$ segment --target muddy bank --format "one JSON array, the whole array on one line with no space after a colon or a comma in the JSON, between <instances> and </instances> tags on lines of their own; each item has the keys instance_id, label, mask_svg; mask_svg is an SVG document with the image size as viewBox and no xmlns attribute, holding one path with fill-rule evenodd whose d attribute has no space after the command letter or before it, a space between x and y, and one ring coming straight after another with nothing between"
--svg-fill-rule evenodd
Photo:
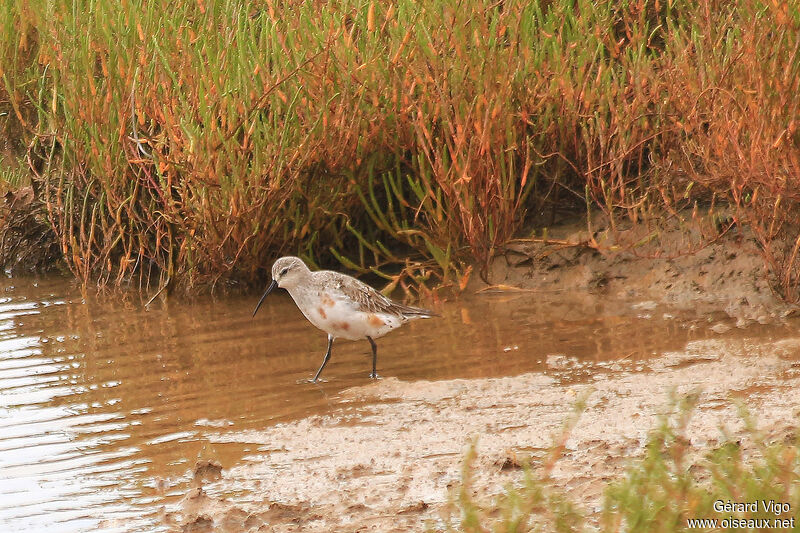
<instances>
[{"instance_id":1,"label":"muddy bank","mask_svg":"<svg viewBox=\"0 0 800 533\"><path fill-rule=\"evenodd\" d=\"M616 225L613 229L606 219L596 215L590 232L584 219L560 224L550 230L546 238L516 240L508 245L503 253L493 261L489 273L490 284L544 292L585 290L614 299L652 300L679 309L692 309L707 313L725 312L739 328L755 321L762 323L774 322L795 311L797 306L785 303L774 290L780 284L768 267L760 245L748 228L736 225L722 213L711 215L706 212L692 220L688 216L650 223ZM475 282L471 288L479 291L483 284ZM712 221L728 221L721 226Z\"/></svg>"},{"instance_id":2,"label":"muddy bank","mask_svg":"<svg viewBox=\"0 0 800 533\"><path fill-rule=\"evenodd\" d=\"M698 408L687 430L692 449L699 452L722 441L721 427L736 436L744 429L732 398L745 399L758 427L776 439L790 432L800 404L800 338L768 342L745 339L694 341L685 348L625 371L619 362L584 363L559 353L551 355L546 372L504 378L405 382L391 378L345 391L335 400L342 404L336 413L224 437L260 444L259 451L243 463L224 469L218 480L211 480L193 490L165 520L177 530L284 531L418 531L438 521L451 487L457 485L466 448L477 437L478 447L475 482L478 489L492 494L521 475L514 465L529 457L535 470L572 412L577 398L588 394L587 406L566 443L566 451L551 473L557 486L568 489L573 501L590 516L599 508L602 488L642 451L643 441L669 403L670 393L699 392ZM560 379L566 368L589 364L599 367L588 382L572 383Z\"/></svg>"}]
</instances>

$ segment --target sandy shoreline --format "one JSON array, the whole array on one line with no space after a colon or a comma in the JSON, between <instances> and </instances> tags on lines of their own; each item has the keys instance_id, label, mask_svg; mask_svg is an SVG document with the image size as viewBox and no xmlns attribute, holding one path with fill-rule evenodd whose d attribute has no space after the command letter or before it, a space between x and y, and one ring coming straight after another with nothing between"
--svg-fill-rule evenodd
<instances>
[{"instance_id":1,"label":"sandy shoreline","mask_svg":"<svg viewBox=\"0 0 800 533\"><path fill-rule=\"evenodd\" d=\"M178 530L305 531L418 531L438 521L451 489L459 483L466 449L477 438L476 487L483 492L495 493L521 476L517 468L504 468L530 456L535 469L573 411L577 398L587 395L586 408L567 440L565 453L550 473L556 485L568 490L575 503L589 516L599 508L601 492L607 481L620 475L630 459L640 453L646 437L670 403L670 394L701 393L686 436L696 452L722 440L721 427L737 436L743 428L733 397L745 399L760 429L773 437L788 431L800 404L800 369L791 361L800 351L800 339L765 342L746 340L695 341L682 351L670 353L632 371L610 368L586 383L564 384L544 374L526 374L517 377L408 383L391 378L345 391L340 397L341 407L337 414L311 417L258 431L225 436L261 444L261 452L186 495L179 509L167 514L166 521ZM552 365L565 365L564 360L553 360ZM245 495L225 498L221 494Z\"/></svg>"}]
</instances>

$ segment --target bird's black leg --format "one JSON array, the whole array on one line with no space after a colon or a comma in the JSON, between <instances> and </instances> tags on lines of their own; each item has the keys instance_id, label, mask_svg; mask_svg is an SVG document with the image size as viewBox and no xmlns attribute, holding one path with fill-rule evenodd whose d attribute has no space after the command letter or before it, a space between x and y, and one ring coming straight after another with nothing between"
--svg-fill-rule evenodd
<instances>
[{"instance_id":1,"label":"bird's black leg","mask_svg":"<svg viewBox=\"0 0 800 533\"><path fill-rule=\"evenodd\" d=\"M376 370L377 354L377 345L371 337L367 336L366 338L370 342L372 349L373 358L372 365L372 372L369 376L374 379L378 377Z\"/></svg>"},{"instance_id":2,"label":"bird's black leg","mask_svg":"<svg viewBox=\"0 0 800 533\"><path fill-rule=\"evenodd\" d=\"M329 361L331 354L332 346L334 338L330 333L328 339L327 351L326 352L322 363L311 382L316 383L323 369Z\"/></svg>"}]
</instances>

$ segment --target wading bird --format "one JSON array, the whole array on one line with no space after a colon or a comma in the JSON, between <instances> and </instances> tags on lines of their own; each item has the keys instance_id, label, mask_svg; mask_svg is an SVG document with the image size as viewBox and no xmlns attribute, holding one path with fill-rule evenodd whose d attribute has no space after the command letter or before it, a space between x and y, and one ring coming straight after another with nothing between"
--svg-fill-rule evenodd
<instances>
[{"instance_id":1,"label":"wading bird","mask_svg":"<svg viewBox=\"0 0 800 533\"><path fill-rule=\"evenodd\" d=\"M328 334L327 350L322 363L311 382L316 382L330 358L334 339L341 338L352 340L367 339L371 345L373 356L371 378L376 378L377 346L374 340L399 327L410 320L438 316L430 310L403 305L393 301L366 284L350 276L332 271L311 271L299 257L286 256L276 260L272 268L272 281L254 309L254 317L265 299L276 286L286 289L304 316L315 326Z\"/></svg>"}]
</instances>

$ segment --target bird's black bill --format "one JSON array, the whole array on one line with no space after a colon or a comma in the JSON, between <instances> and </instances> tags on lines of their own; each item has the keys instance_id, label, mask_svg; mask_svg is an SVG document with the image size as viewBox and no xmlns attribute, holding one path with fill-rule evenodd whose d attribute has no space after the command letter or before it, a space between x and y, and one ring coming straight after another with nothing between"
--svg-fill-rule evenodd
<instances>
[{"instance_id":1,"label":"bird's black bill","mask_svg":"<svg viewBox=\"0 0 800 533\"><path fill-rule=\"evenodd\" d=\"M272 281L259 301L253 312L254 317L265 299L273 289L277 286L277 282L273 279Z\"/></svg>"}]
</instances>

